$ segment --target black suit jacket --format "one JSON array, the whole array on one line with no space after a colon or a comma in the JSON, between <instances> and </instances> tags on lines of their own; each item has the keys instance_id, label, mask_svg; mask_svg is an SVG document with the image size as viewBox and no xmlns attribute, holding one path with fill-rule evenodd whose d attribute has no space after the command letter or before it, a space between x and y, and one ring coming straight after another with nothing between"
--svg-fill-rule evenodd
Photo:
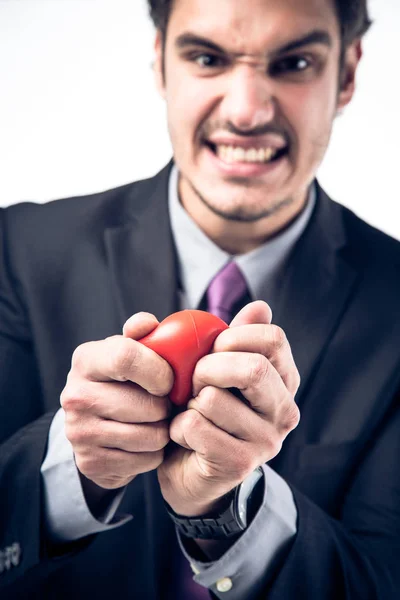
<instances>
[{"instance_id":1,"label":"black suit jacket","mask_svg":"<svg viewBox=\"0 0 400 600\"><path fill-rule=\"evenodd\" d=\"M49 426L59 402L74 349L83 342L119 333L126 318L143 309L163 318L177 309L176 260L167 207L168 167L154 178L100 194L39 205L26 203L1 210L0 321L0 550L18 543L22 551L20 564L3 567L0 577L0 598L107 599L111 598L162 599L176 543L173 528L163 508L155 471L136 478L129 486L121 509L136 516L127 525L62 549L61 555L47 543L43 525L40 468L45 453ZM292 487L298 511L298 533L274 575L259 582L259 598L272 600L400 598L400 420L398 394L400 386L399 243L367 225L348 210L330 200L319 186L316 208L304 235L296 244L283 277L273 320L286 330L302 379L297 399L303 416L299 426L286 440L281 453L270 463Z\"/></svg>"}]
</instances>

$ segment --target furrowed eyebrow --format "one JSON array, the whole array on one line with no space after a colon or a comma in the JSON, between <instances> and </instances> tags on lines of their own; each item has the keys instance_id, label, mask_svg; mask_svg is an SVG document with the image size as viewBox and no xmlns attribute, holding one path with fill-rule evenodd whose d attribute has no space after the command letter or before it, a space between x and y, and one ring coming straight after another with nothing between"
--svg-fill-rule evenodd
<instances>
[{"instance_id":1,"label":"furrowed eyebrow","mask_svg":"<svg viewBox=\"0 0 400 600\"><path fill-rule=\"evenodd\" d=\"M315 44L325 45L329 48L332 47L332 39L329 33L324 30L316 29L298 39L291 41L284 45L272 51L272 56L279 55L294 50L298 49L304 46ZM189 32L179 35L175 41L176 48L182 50L191 46L199 46L224 55L227 51L207 38ZM229 54L238 56L242 53L230 53Z\"/></svg>"},{"instance_id":2,"label":"furrowed eyebrow","mask_svg":"<svg viewBox=\"0 0 400 600\"><path fill-rule=\"evenodd\" d=\"M184 33L179 36L175 41L176 48L180 49L184 49L190 46L200 46L220 53L224 53L224 50L219 46L208 39L191 33Z\"/></svg>"},{"instance_id":3,"label":"furrowed eyebrow","mask_svg":"<svg viewBox=\"0 0 400 600\"><path fill-rule=\"evenodd\" d=\"M321 30L315 30L298 39L292 41L280 47L273 52L274 55L278 54L282 54L302 47L307 45L318 44L324 45L331 49L333 43L330 35L327 31Z\"/></svg>"}]
</instances>

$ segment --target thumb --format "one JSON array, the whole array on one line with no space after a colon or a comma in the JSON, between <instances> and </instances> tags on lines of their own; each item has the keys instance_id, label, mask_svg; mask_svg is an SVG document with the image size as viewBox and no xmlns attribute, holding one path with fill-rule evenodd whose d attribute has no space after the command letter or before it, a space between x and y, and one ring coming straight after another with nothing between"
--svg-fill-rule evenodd
<instances>
[{"instance_id":1,"label":"thumb","mask_svg":"<svg viewBox=\"0 0 400 600\"><path fill-rule=\"evenodd\" d=\"M125 323L123 327L123 336L129 338L136 340L139 340L150 333L152 331L158 326L159 322L155 316L149 313L145 312L139 312L130 317Z\"/></svg>"},{"instance_id":2,"label":"thumb","mask_svg":"<svg viewBox=\"0 0 400 600\"><path fill-rule=\"evenodd\" d=\"M243 325L256 324L270 324L272 320L272 311L269 305L263 301L259 300L250 303L243 307L231 322L229 327L235 327Z\"/></svg>"}]
</instances>

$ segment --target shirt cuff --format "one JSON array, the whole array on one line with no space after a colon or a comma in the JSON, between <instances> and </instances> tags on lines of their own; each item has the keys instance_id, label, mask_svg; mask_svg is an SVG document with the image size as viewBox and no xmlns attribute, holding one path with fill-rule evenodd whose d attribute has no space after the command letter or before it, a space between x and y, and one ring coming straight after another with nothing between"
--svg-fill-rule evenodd
<instances>
[{"instance_id":1,"label":"shirt cuff","mask_svg":"<svg viewBox=\"0 0 400 600\"><path fill-rule=\"evenodd\" d=\"M297 511L292 492L285 480L269 467L264 465L265 488L263 502L258 512L249 526L241 536L227 551L221 558L214 562L204 563L192 558L183 545L179 533L178 538L182 552L190 563L192 569L195 574L194 579L197 583L211 590L219 598L227 600L257 599L273 573L281 558L297 531Z\"/></svg>"},{"instance_id":2,"label":"shirt cuff","mask_svg":"<svg viewBox=\"0 0 400 600\"><path fill-rule=\"evenodd\" d=\"M125 488L119 491L99 518L95 518L90 511L85 499L78 470L75 463L72 446L66 437L64 429L65 414L63 409L59 409L54 418L50 427L47 453L41 468L44 492L44 503L47 532L53 542L70 542L94 534L116 528L131 520L132 516L116 513L124 495Z\"/></svg>"}]
</instances>

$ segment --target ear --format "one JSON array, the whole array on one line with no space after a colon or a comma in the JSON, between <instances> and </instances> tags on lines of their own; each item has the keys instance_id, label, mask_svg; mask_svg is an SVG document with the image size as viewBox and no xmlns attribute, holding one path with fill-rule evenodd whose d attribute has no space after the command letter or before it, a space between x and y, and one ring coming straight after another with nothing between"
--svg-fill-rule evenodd
<instances>
[{"instance_id":1,"label":"ear","mask_svg":"<svg viewBox=\"0 0 400 600\"><path fill-rule=\"evenodd\" d=\"M156 86L159 93L165 100L165 92L164 71L163 48L163 39L160 30L157 30L154 49L155 49L154 73Z\"/></svg>"},{"instance_id":2,"label":"ear","mask_svg":"<svg viewBox=\"0 0 400 600\"><path fill-rule=\"evenodd\" d=\"M362 49L361 40L358 39L348 46L345 52L344 61L340 81L340 86L337 109L339 111L343 110L350 102L354 95L356 83L356 74L358 66L362 56Z\"/></svg>"}]
</instances>

